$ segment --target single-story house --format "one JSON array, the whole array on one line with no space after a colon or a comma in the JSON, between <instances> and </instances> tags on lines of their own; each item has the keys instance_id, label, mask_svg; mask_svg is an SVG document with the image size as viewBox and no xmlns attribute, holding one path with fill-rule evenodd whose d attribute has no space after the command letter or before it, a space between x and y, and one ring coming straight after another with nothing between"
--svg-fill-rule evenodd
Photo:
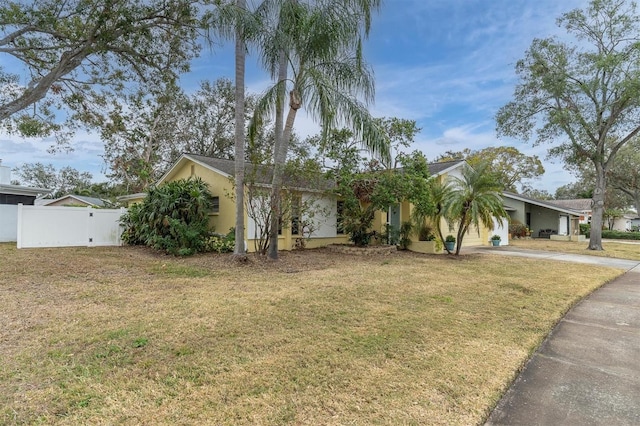
<instances>
[{"instance_id":1,"label":"single-story house","mask_svg":"<svg viewBox=\"0 0 640 426\"><path fill-rule=\"evenodd\" d=\"M549 201L544 201L505 191L503 194L504 206L511 219L519 222L527 226L531 231L532 238L545 238L575 240L580 240L579 229L580 218L583 214L583 212L559 206Z\"/></svg>"},{"instance_id":2,"label":"single-story house","mask_svg":"<svg viewBox=\"0 0 640 426\"><path fill-rule=\"evenodd\" d=\"M322 214L306 218L304 211L300 218L292 211L292 223L288 226L283 226L280 231L279 248L283 250L292 250L304 237L300 224L313 222L313 230L305 243L306 247L312 248L348 242L348 236L341 232L340 221L340 200L334 195L325 192L331 186L330 182L311 185L304 181L293 177L285 177L284 190L295 194L300 203L313 203ZM235 225L235 203L229 195L233 195L233 178L235 171L235 161L186 153L182 155L176 162L159 180L155 185L161 185L166 182L193 177L199 177L209 184L209 188L214 198L214 206L210 214L210 221L216 232L225 233ZM412 206L409 202L403 202L386 211L376 212L372 231L382 232L387 224L399 229L401 222L410 221ZM497 232L504 232L503 242L507 243L507 223L502 224L501 231L497 229L501 225L496 223L493 229L471 229L463 242L464 246L488 245L490 236ZM445 180L452 176L462 176L463 167L469 167L464 160L429 164L430 175L441 180ZM253 177L254 186L268 190L272 177L270 168L257 168L247 163L245 174ZM259 232L260 223L245 210L246 238L248 251L254 251L256 236ZM131 204L141 201L146 194L140 193L118 198L120 202ZM455 234L456 230L450 230L443 219L442 228L444 235ZM417 236L411 238L417 242Z\"/></svg>"},{"instance_id":3,"label":"single-story house","mask_svg":"<svg viewBox=\"0 0 640 426\"><path fill-rule=\"evenodd\" d=\"M592 199L583 199L548 200L547 202L557 206L580 212L581 214L579 221L580 224L586 224L590 223L591 219L592 209Z\"/></svg>"},{"instance_id":4,"label":"single-story house","mask_svg":"<svg viewBox=\"0 0 640 426\"><path fill-rule=\"evenodd\" d=\"M640 228L640 216L634 211L629 211L621 217L614 220L613 229L619 231L629 231L636 230Z\"/></svg>"},{"instance_id":5,"label":"single-story house","mask_svg":"<svg viewBox=\"0 0 640 426\"><path fill-rule=\"evenodd\" d=\"M50 190L45 188L31 187L11 184L11 171L10 167L2 166L0 159L0 204L5 205L16 205L20 204L27 205L34 205L36 198L43 196L51 192Z\"/></svg>"},{"instance_id":6,"label":"single-story house","mask_svg":"<svg viewBox=\"0 0 640 426\"><path fill-rule=\"evenodd\" d=\"M29 205L34 205L38 198L46 194L51 193L49 189L43 188L31 187L11 184L11 169L6 166L2 166L0 160L0 242L12 242L17 240L18 204Z\"/></svg>"},{"instance_id":7,"label":"single-story house","mask_svg":"<svg viewBox=\"0 0 640 426\"><path fill-rule=\"evenodd\" d=\"M78 195L73 194L69 194L62 197L55 199L48 200L44 200L40 205L47 206L59 206L82 207L103 208L107 206L104 200L98 198Z\"/></svg>"}]
</instances>

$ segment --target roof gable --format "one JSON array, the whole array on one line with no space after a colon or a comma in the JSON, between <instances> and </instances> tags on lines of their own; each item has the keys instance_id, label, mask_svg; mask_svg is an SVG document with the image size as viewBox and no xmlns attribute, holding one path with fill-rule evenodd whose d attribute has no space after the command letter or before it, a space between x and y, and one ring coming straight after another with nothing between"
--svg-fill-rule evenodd
<instances>
[{"instance_id":1,"label":"roof gable","mask_svg":"<svg viewBox=\"0 0 640 426\"><path fill-rule=\"evenodd\" d=\"M184 153L178 160L160 179L156 184L161 184L177 170L183 166L186 162L191 161L231 179L235 174L235 160L221 159L194 154ZM334 184L326 179L319 179L315 182L311 182L307 179L301 176L293 175L285 175L283 179L283 183L285 187L305 190L321 190L333 188ZM255 184L267 186L271 186L273 175L273 168L266 165L256 165L245 162L245 176L251 179Z\"/></svg>"},{"instance_id":2,"label":"roof gable","mask_svg":"<svg viewBox=\"0 0 640 426\"><path fill-rule=\"evenodd\" d=\"M105 207L105 203L104 200L98 198L78 195L72 194L67 194L66 196L60 197L56 199L48 200L41 205L48 205L52 204L68 199L72 202L75 201L79 202L95 207Z\"/></svg>"},{"instance_id":3,"label":"roof gable","mask_svg":"<svg viewBox=\"0 0 640 426\"><path fill-rule=\"evenodd\" d=\"M448 161L432 163L428 164L430 176L438 176L446 174L458 168L462 167L467 164L465 160L451 160L453 161Z\"/></svg>"}]
</instances>

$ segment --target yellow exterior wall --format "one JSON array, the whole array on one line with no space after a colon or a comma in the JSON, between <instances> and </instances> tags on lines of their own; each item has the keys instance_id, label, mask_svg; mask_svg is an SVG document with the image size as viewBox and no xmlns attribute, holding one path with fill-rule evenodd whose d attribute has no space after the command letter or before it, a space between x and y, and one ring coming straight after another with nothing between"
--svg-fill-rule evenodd
<instances>
[{"instance_id":1,"label":"yellow exterior wall","mask_svg":"<svg viewBox=\"0 0 640 426\"><path fill-rule=\"evenodd\" d=\"M213 171L190 160L186 160L168 175L162 181L173 181L183 179L187 179L192 176L201 178L209 185L209 189L212 195L219 197L219 213L210 213L210 223L218 233L226 234L235 224L235 201L228 196L233 194L233 182L226 176ZM291 226L284 226L278 240L278 249L283 250L294 250L298 235L291 235ZM338 235L337 237L327 238L315 238L305 241L305 247L310 248L322 247L330 244L348 242L348 235ZM248 252L255 252L255 240L249 237L245 227L245 238ZM245 224L249 223L245 209Z\"/></svg>"},{"instance_id":2,"label":"yellow exterior wall","mask_svg":"<svg viewBox=\"0 0 640 426\"><path fill-rule=\"evenodd\" d=\"M210 213L210 221L216 232L226 234L235 224L235 201L227 196L233 193L233 185L228 177L213 171L190 160L183 160L182 164L165 177L164 181L171 181L188 178L192 176L199 177L209 184L209 189L213 196L219 197L219 213ZM469 232L464 236L463 247L483 245L489 245L490 229L482 227L479 236L476 228L472 226ZM335 237L321 238L315 238L305 241L305 247L310 248L322 247L330 244L341 244L348 243L348 235L339 235ZM291 226L283 227L278 246L282 250L291 250L295 248L297 235L291 235ZM388 219L386 211L375 211L372 227L376 232L383 232ZM410 221L413 205L405 201L400 205L400 216L401 222ZM449 225L442 219L441 228L444 236L451 234L456 236L457 229L449 230ZM255 251L253 239L248 239L245 231L245 238L249 252ZM418 241L417 235L411 235L411 241ZM437 176L438 180L442 181L446 180L446 176ZM249 222L245 210L245 223Z\"/></svg>"},{"instance_id":3,"label":"yellow exterior wall","mask_svg":"<svg viewBox=\"0 0 640 426\"><path fill-rule=\"evenodd\" d=\"M209 190L213 196L219 197L219 213L210 213L210 224L217 233L224 234L228 233L230 229L235 226L235 202L226 195L233 192L233 187L228 177L215 172L205 167L191 161L185 161L183 165L175 170L170 175L166 177L165 181L172 181L194 177L201 177L209 186Z\"/></svg>"}]
</instances>

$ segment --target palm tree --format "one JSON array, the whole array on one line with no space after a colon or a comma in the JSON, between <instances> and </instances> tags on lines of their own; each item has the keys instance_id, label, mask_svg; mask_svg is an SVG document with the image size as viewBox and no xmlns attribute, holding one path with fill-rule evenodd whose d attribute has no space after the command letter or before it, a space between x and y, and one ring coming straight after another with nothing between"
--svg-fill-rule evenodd
<instances>
[{"instance_id":1,"label":"palm tree","mask_svg":"<svg viewBox=\"0 0 640 426\"><path fill-rule=\"evenodd\" d=\"M451 226L457 225L456 255L459 255L465 233L469 232L470 225L474 225L479 230L481 224L487 227L493 226L493 218L505 218L509 217L504 209L501 194L500 196L501 187L492 174L488 172L488 163L483 163L474 168L468 167L463 170L462 177L454 177L451 182L451 189L444 199L444 214Z\"/></svg>"},{"instance_id":2,"label":"palm tree","mask_svg":"<svg viewBox=\"0 0 640 426\"><path fill-rule=\"evenodd\" d=\"M236 25L235 44L235 154L235 236L234 258L239 259L245 259L244 235L245 231L244 216L244 180L245 124L244 116L245 98L245 66L246 52L244 32L239 19ZM236 6L241 12L246 9L246 0L236 0Z\"/></svg>"},{"instance_id":3,"label":"palm tree","mask_svg":"<svg viewBox=\"0 0 640 426\"><path fill-rule=\"evenodd\" d=\"M233 256L240 260L245 259L244 234L245 230L244 215L245 145L245 135L246 131L244 114L245 108L245 64L247 48L247 43L255 41L261 29L256 15L247 9L246 0L236 0L233 2L217 5L205 18L214 33L228 39L235 39L235 137L234 151L235 169L235 243Z\"/></svg>"},{"instance_id":4,"label":"palm tree","mask_svg":"<svg viewBox=\"0 0 640 426\"><path fill-rule=\"evenodd\" d=\"M255 129L259 123L270 115L275 115L276 121L274 156L274 168L271 192L271 206L274 213L271 226L268 256L277 260L277 235L284 166L293 127L298 110L304 107L312 117L320 121L324 132L343 126L348 126L369 150L385 159L389 157L389 146L387 138L367 111L366 105L374 99L374 84L371 72L362 59L361 36L368 33L371 11L379 7L381 0L321 0L312 4L302 4L295 0L266 0L260 10L263 22L268 22L268 15L275 16L270 28L260 45L264 65L276 80L274 86L267 90L256 106L250 129ZM289 92L288 114L284 121L285 94ZM273 14L273 6L278 3L277 14Z\"/></svg>"}]
</instances>

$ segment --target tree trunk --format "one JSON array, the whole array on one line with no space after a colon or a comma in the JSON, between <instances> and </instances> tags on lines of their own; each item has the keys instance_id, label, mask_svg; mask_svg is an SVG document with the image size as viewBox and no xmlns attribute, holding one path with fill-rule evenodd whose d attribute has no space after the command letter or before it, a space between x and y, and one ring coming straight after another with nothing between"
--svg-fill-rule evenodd
<instances>
[{"instance_id":1,"label":"tree trunk","mask_svg":"<svg viewBox=\"0 0 640 426\"><path fill-rule=\"evenodd\" d=\"M236 30L235 51L235 167L235 238L234 257L240 260L246 258L245 249L245 223L244 219L245 215L244 196L244 166L245 162L244 157L245 131L244 107L245 101L245 62L246 56L243 31L241 27L238 23ZM246 0L236 0L237 8L244 10L246 7Z\"/></svg>"},{"instance_id":2,"label":"tree trunk","mask_svg":"<svg viewBox=\"0 0 640 426\"><path fill-rule=\"evenodd\" d=\"M440 223L442 219L443 218L439 217L435 220L435 227L439 237L442 242L447 253L447 254L451 254L451 251L449 251L445 244L445 239L443 235L441 225Z\"/></svg>"},{"instance_id":3,"label":"tree trunk","mask_svg":"<svg viewBox=\"0 0 640 426\"><path fill-rule=\"evenodd\" d=\"M269 243L267 255L270 259L276 260L278 257L278 231L280 216L280 191L275 191L274 189L279 168L283 167L286 157L286 150L284 153L284 158L281 158L282 146L284 144L283 135L284 111L284 99L286 91L287 69L288 64L285 52L281 51L279 61L278 82L281 86L278 90L278 100L276 110L274 136L274 172L272 178L272 188L270 201L272 214L269 229ZM282 172L280 172L280 181L282 177Z\"/></svg>"},{"instance_id":4,"label":"tree trunk","mask_svg":"<svg viewBox=\"0 0 640 426\"><path fill-rule=\"evenodd\" d=\"M282 137L282 142L279 148L274 166L274 171L271 191L271 200L277 199L280 203L285 163L288 150L288 145L291 138L292 131L297 111L301 105L299 98L294 90L290 94L290 106ZM275 244L271 244L274 240L270 239L269 252L268 254L269 258L274 260L278 258L277 247L277 234L278 228L276 225L275 230ZM278 203L278 216L275 220L277 225L280 214L281 207ZM274 229L271 229L272 235L274 235Z\"/></svg>"},{"instance_id":5,"label":"tree trunk","mask_svg":"<svg viewBox=\"0 0 640 426\"><path fill-rule=\"evenodd\" d=\"M603 250L602 243L602 231L605 195L606 181L605 172L602 166L596 163L595 165L596 171L596 179L592 202L592 211L591 222L590 239L588 249L591 250Z\"/></svg>"}]
</instances>

